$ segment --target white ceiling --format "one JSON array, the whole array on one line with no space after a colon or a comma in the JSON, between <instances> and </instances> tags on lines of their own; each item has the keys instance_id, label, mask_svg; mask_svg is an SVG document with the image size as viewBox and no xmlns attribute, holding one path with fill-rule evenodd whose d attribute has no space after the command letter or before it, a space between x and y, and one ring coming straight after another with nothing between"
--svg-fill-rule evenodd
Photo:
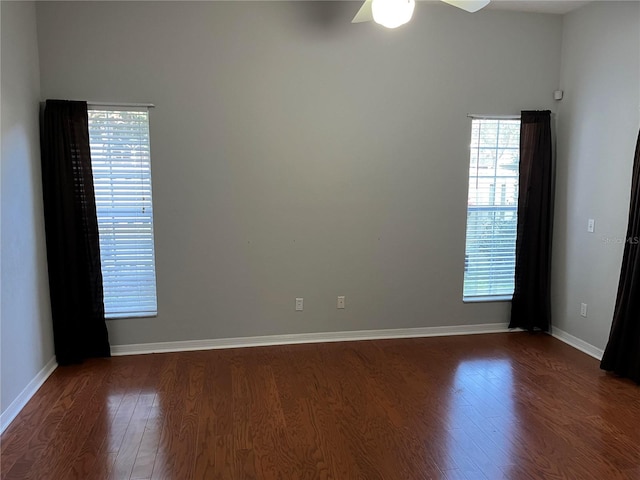
<instances>
[{"instance_id":1,"label":"white ceiling","mask_svg":"<svg viewBox=\"0 0 640 480\"><path fill-rule=\"evenodd\" d=\"M535 0L492 0L487 8L495 10L508 10L543 13L563 14L580 7L590 2L592 0L554 0L556 1L546 0L537 1Z\"/></svg>"}]
</instances>

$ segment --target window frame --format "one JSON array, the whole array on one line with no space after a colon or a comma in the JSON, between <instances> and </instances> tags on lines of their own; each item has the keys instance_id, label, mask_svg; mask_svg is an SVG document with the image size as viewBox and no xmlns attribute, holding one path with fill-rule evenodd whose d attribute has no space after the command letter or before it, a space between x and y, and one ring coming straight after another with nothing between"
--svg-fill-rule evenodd
<instances>
[{"instance_id":1,"label":"window frame","mask_svg":"<svg viewBox=\"0 0 640 480\"><path fill-rule=\"evenodd\" d=\"M475 177L471 176L472 160L472 148L474 121L482 120L505 121L517 121L520 127L521 115L470 115L467 116L471 119L468 139L470 138L468 156L466 217L465 224L465 258L463 274L463 285L462 299L463 303L511 302L513 296L513 292L508 294L502 293L479 295L473 295L465 294L465 286L467 282L468 256L467 258L468 246L467 240L469 233L469 215L471 210L484 210L494 212L498 210L510 211L514 213L516 218L516 235L513 246L515 251L515 244L517 237L517 221L519 186L519 182L516 184L518 188L513 207L502 205L483 205L470 209L469 200L472 178L478 178L477 172ZM496 150L498 149L499 141L499 132L496 136ZM520 161L519 142L518 140L518 167ZM518 178L518 174L506 178ZM514 258L514 276L515 274L515 256ZM498 167L494 163L494 170ZM494 196L496 192L492 192Z\"/></svg>"},{"instance_id":2,"label":"window frame","mask_svg":"<svg viewBox=\"0 0 640 480\"><path fill-rule=\"evenodd\" d=\"M151 104L128 104L106 103L87 103L87 112L89 119L89 137L91 146L91 135L92 112L134 112L146 115L145 133L141 136L146 138L146 154L147 158L145 162L148 166L148 175L147 173L149 203L148 207L143 206L141 201L141 206L143 213L146 207L151 212L147 212L149 217L150 233L152 292L153 304L151 308L142 307L135 311L111 313L107 312L106 292L103 285L103 301L105 305L105 320L111 320L142 318L154 318L158 316L158 302L155 236L155 222L153 208L153 196L151 164L150 109L155 106ZM100 236L101 268L104 278L103 251L102 236ZM96 198L96 214L98 218L98 224L100 227L100 218L98 212L98 202ZM91 149L92 157L92 172L96 167L94 160L93 149ZM94 191L96 188L95 171L94 173ZM140 186L141 192L144 187Z\"/></svg>"}]
</instances>

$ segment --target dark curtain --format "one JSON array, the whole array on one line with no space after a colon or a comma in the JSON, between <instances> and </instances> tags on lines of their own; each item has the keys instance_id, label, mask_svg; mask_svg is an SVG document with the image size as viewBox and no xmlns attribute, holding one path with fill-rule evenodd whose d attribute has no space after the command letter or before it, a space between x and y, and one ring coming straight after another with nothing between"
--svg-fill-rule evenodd
<instances>
[{"instance_id":1,"label":"dark curtain","mask_svg":"<svg viewBox=\"0 0 640 480\"><path fill-rule=\"evenodd\" d=\"M44 111L41 133L42 173L47 255L55 350L58 363L62 365L80 362L86 358L111 356L104 314L103 293L99 240L89 142L87 104L83 102L47 100Z\"/></svg>"},{"instance_id":2,"label":"dark curtain","mask_svg":"<svg viewBox=\"0 0 640 480\"><path fill-rule=\"evenodd\" d=\"M509 328L521 328L531 331L539 330L550 331L550 274L552 211L552 178L553 174L550 111L522 111L521 116L518 219L516 247L515 284Z\"/></svg>"},{"instance_id":3,"label":"dark curtain","mask_svg":"<svg viewBox=\"0 0 640 480\"><path fill-rule=\"evenodd\" d=\"M640 256L639 252L640 230L640 132L639 134L635 154L627 235L612 326L609 339L601 364L601 368L631 379L640 384Z\"/></svg>"}]
</instances>

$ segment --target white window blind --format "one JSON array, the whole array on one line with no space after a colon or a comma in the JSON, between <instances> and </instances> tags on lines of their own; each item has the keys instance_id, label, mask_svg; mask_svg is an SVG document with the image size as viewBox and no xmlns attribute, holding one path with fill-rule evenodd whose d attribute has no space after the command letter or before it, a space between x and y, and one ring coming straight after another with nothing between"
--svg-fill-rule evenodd
<instances>
[{"instance_id":1,"label":"white window blind","mask_svg":"<svg viewBox=\"0 0 640 480\"><path fill-rule=\"evenodd\" d=\"M484 297L511 297L514 289L515 251L517 228L517 214L519 165L520 119L495 119L473 118L472 123L466 240L465 265L463 296L465 300L478 300Z\"/></svg>"},{"instance_id":2,"label":"white window blind","mask_svg":"<svg viewBox=\"0 0 640 480\"><path fill-rule=\"evenodd\" d=\"M139 107L130 110L124 107L94 108L88 110L90 143L100 243L105 313L107 318L118 318L156 315L157 311L153 226L148 109Z\"/></svg>"}]
</instances>

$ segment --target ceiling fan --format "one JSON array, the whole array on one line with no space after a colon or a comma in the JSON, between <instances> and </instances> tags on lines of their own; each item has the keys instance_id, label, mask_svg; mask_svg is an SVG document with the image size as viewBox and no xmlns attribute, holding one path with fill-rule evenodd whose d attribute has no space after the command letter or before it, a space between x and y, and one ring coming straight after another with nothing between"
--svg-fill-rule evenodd
<instances>
[{"instance_id":1,"label":"ceiling fan","mask_svg":"<svg viewBox=\"0 0 640 480\"><path fill-rule=\"evenodd\" d=\"M411 19L415 5L415 0L365 0L362 6L353 19L351 23L359 23L373 21L388 28L395 28L406 23ZM471 13L478 11L490 3L490 0L440 0Z\"/></svg>"}]
</instances>

